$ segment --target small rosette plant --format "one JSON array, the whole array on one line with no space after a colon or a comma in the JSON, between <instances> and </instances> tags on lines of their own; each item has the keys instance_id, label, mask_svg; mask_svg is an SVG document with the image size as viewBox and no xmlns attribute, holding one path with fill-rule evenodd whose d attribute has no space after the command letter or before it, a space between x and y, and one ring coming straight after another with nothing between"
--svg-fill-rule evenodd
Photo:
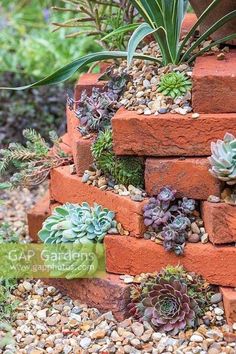
<instances>
[{"instance_id":1,"label":"small rosette plant","mask_svg":"<svg viewBox=\"0 0 236 354\"><path fill-rule=\"evenodd\" d=\"M196 208L196 203L193 199L183 198L182 200L176 201L176 191L169 187L163 187L158 195L149 199L149 203L144 206L144 224L162 237L164 246L167 251L174 251L178 255L183 254L184 247L191 224L190 218Z\"/></svg>"},{"instance_id":2,"label":"small rosette plant","mask_svg":"<svg viewBox=\"0 0 236 354\"><path fill-rule=\"evenodd\" d=\"M236 139L231 133L226 133L223 140L217 140L217 142L211 142L211 149L212 155L208 158L211 165L210 173L215 177L225 182L230 185L236 184Z\"/></svg>"},{"instance_id":3,"label":"small rosette plant","mask_svg":"<svg viewBox=\"0 0 236 354\"><path fill-rule=\"evenodd\" d=\"M156 275L152 274L143 275L140 284L136 284L131 287L130 301L128 308L130 315L142 322L147 320L155 330L161 332L166 332L175 336L181 330L188 328L193 328L197 325L201 316L210 304L209 300L211 292L209 285L200 277L191 272L191 275L184 271L182 267L172 267L168 267Z\"/></svg>"},{"instance_id":4,"label":"small rosette plant","mask_svg":"<svg viewBox=\"0 0 236 354\"><path fill-rule=\"evenodd\" d=\"M178 97L182 96L191 90L192 85L191 81L185 74L178 72L170 72L172 73L164 74L161 78L158 90L158 92L160 92L165 96L169 96L173 98L174 99Z\"/></svg>"},{"instance_id":5,"label":"small rosette plant","mask_svg":"<svg viewBox=\"0 0 236 354\"><path fill-rule=\"evenodd\" d=\"M102 242L109 230L116 229L117 224L114 219L115 213L96 204L91 208L88 203L76 204L70 204L68 203L59 207L55 208L51 216L47 218L43 224L43 227L39 234L40 239L45 243L45 249L50 256L50 253L57 254L67 254L69 251L74 257L64 257L62 264L60 259L60 266L64 266L59 268L57 259L48 257L45 262L52 270L49 276L56 277L64 277L68 279L93 276L102 266L102 271L105 266L104 249Z\"/></svg>"}]
</instances>

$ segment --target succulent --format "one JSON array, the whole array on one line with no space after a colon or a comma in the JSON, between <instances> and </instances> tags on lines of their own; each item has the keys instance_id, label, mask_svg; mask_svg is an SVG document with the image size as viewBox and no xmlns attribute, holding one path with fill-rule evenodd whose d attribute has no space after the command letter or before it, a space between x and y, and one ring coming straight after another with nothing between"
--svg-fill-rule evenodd
<instances>
[{"instance_id":1,"label":"succulent","mask_svg":"<svg viewBox=\"0 0 236 354\"><path fill-rule=\"evenodd\" d=\"M97 167L105 174L112 177L116 183L125 185L127 186L131 184L136 187L143 187L143 179L144 170L143 163L141 159L136 157L117 157L114 153L112 147L112 131L109 129L99 133L98 137L92 147L92 153L96 163Z\"/></svg>"},{"instance_id":2,"label":"succulent","mask_svg":"<svg viewBox=\"0 0 236 354\"><path fill-rule=\"evenodd\" d=\"M151 226L155 229L160 227L162 225L166 225L168 221L169 221L171 217L171 213L168 211L168 207L164 206L163 208L161 201L157 198L154 197L149 199L149 203L148 204L144 206L144 224L147 226Z\"/></svg>"},{"instance_id":3,"label":"succulent","mask_svg":"<svg viewBox=\"0 0 236 354\"><path fill-rule=\"evenodd\" d=\"M178 255L182 255L184 251L184 248L187 237L187 233L190 229L191 224L190 217L192 218L196 207L196 202L192 199L184 198L179 201L175 199L176 191L169 187L165 187L160 190L159 195L150 198L148 204L144 206L143 210L144 214L144 224L149 227L149 231L153 231L163 239L163 247L168 251L174 251Z\"/></svg>"},{"instance_id":4,"label":"succulent","mask_svg":"<svg viewBox=\"0 0 236 354\"><path fill-rule=\"evenodd\" d=\"M184 270L182 266L168 266L158 273L140 275L138 282L132 285L130 291L130 302L128 308L130 315L141 321L148 321L156 331L164 332L168 332L172 334L176 334L181 330L187 328L192 328L198 325L201 317L208 309L211 304L210 299L214 289L200 276L194 273L189 273Z\"/></svg>"},{"instance_id":5,"label":"succulent","mask_svg":"<svg viewBox=\"0 0 236 354\"><path fill-rule=\"evenodd\" d=\"M10 172L15 171L10 180L11 187L16 187L20 185L27 187L35 186L43 182L48 176L52 168L58 167L63 165L67 165L71 163L71 157L65 154L60 147L60 141L55 132L50 132L49 137L51 142L54 146L54 153L50 153L50 148L40 134L33 129L27 129L22 132L26 140L25 146L19 143L11 143L7 149L1 149L0 152L1 157L0 160L0 174L3 175L9 168Z\"/></svg>"},{"instance_id":6,"label":"succulent","mask_svg":"<svg viewBox=\"0 0 236 354\"><path fill-rule=\"evenodd\" d=\"M188 92L191 88L192 84L191 85L191 81L185 74L178 72L172 72L170 73L164 74L161 78L159 86L158 91L163 93L164 96L172 96L170 97L175 98L181 96L182 96Z\"/></svg>"},{"instance_id":7,"label":"succulent","mask_svg":"<svg viewBox=\"0 0 236 354\"><path fill-rule=\"evenodd\" d=\"M118 101L125 87L127 80L127 76L125 75L120 76L115 73L113 67L112 69L108 69L106 73L101 76L100 80L108 76L109 80L103 89L93 87L91 96L90 94L89 96L86 90L82 92L81 97L79 101L75 101L71 98L68 98L68 105L71 110L76 106L75 113L80 122L79 129L82 135L87 135L91 133L97 133L103 131L111 126L111 119L114 115L119 107Z\"/></svg>"},{"instance_id":8,"label":"succulent","mask_svg":"<svg viewBox=\"0 0 236 354\"><path fill-rule=\"evenodd\" d=\"M90 241L95 242L102 242L109 230L116 227L116 222L114 219L115 213L96 204L91 208L88 203L76 204L68 204L55 208L51 216L49 216L43 224L43 227L39 234L40 239L45 243L53 244L64 243L80 243L82 244Z\"/></svg>"},{"instance_id":9,"label":"succulent","mask_svg":"<svg viewBox=\"0 0 236 354\"><path fill-rule=\"evenodd\" d=\"M129 305L130 314L134 315L142 321L148 321L156 331L163 332L167 332L173 335L177 334L181 330L185 329L186 327L193 328L195 325L198 309L198 305L196 301L189 296L187 292L187 286L176 277L172 277L168 280L166 280L160 276L156 276L155 283L151 283L141 297L138 302L134 302Z\"/></svg>"},{"instance_id":10,"label":"succulent","mask_svg":"<svg viewBox=\"0 0 236 354\"><path fill-rule=\"evenodd\" d=\"M211 142L211 149L212 155L208 158L211 165L210 173L214 176L230 185L236 184L236 139L231 133L226 133L223 140L217 140L217 142Z\"/></svg>"}]
</instances>

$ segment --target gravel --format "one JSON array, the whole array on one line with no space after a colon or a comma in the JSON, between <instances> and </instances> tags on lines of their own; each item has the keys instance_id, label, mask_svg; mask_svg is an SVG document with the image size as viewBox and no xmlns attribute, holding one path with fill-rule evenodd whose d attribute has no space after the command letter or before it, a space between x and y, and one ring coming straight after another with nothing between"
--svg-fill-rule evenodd
<instances>
[{"instance_id":1,"label":"gravel","mask_svg":"<svg viewBox=\"0 0 236 354\"><path fill-rule=\"evenodd\" d=\"M145 353L208 354L215 354L219 353L234 354L236 350L236 323L231 327L225 324L222 300L219 294L212 299L212 305L204 317L201 325L195 330L187 330L174 337L154 331L146 321L142 324L129 318L119 323L115 320L111 312L102 314L95 308L89 308L84 304L62 295L59 291L52 286L48 286L39 280L24 280L19 283L17 288L12 293L10 299L13 303L16 299L18 303L11 326L0 326L0 353L9 354L32 354L51 353L55 354L104 353ZM1 194L1 199L5 199L5 205L0 207L1 220L12 222L15 229L22 232L22 238L27 239L27 228L25 224L25 210L33 205L37 199L43 195L46 185L32 192L26 190L16 191L9 191ZM129 276L127 283L132 282L133 278ZM125 283L127 276L123 276L123 280ZM216 323L221 324L216 327Z\"/></svg>"}]
</instances>

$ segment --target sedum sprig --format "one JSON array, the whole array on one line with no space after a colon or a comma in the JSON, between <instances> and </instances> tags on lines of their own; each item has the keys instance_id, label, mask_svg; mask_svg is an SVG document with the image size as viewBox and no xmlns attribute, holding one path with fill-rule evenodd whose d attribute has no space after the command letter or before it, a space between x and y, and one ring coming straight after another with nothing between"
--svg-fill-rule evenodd
<instances>
[{"instance_id":1,"label":"sedum sprig","mask_svg":"<svg viewBox=\"0 0 236 354\"><path fill-rule=\"evenodd\" d=\"M51 149L39 133L32 129L27 129L23 131L23 135L27 141L26 142L25 146L18 143L11 143L7 149L0 150L0 175L4 175L7 172L11 173L13 169L18 171L13 173L10 179L10 183L11 187L16 187L20 185L26 187L33 187L43 182L48 176L52 168L71 163L71 157L66 155L60 148L59 139L54 131L50 133L50 139L54 146L54 153L52 153Z\"/></svg>"}]
</instances>

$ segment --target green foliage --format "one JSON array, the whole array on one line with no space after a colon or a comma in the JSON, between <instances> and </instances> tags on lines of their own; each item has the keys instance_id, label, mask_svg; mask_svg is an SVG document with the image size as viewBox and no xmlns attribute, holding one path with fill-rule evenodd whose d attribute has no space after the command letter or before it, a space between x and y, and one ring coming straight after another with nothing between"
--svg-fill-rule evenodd
<instances>
[{"instance_id":1,"label":"green foliage","mask_svg":"<svg viewBox=\"0 0 236 354\"><path fill-rule=\"evenodd\" d=\"M199 55L208 50L216 44L216 42L212 43L201 50L195 55L194 50L206 40L209 36L226 23L236 16L236 10L222 17L199 37L196 41L190 44L189 40L192 36L198 27L211 12L215 6L219 4L220 0L213 0L211 4L206 9L199 18L195 25L191 29L183 40L181 42L181 27L187 7L185 0L175 0L171 1L167 0L154 0L151 4L145 0L130 0L130 1L144 19L145 23L142 23L135 31L131 37L128 46L128 64L130 64L138 44L148 35L152 34L160 48L162 56L162 61L165 66L170 63L177 64L186 61L190 62L195 59L196 55ZM236 33L232 35L221 39L217 43L220 43L236 37ZM188 43L188 49L184 48Z\"/></svg>"},{"instance_id":2,"label":"green foliage","mask_svg":"<svg viewBox=\"0 0 236 354\"><path fill-rule=\"evenodd\" d=\"M110 229L116 228L115 213L96 204L91 208L88 203L76 204L68 204L55 208L51 216L47 218L43 225L43 227L39 234L40 239L47 244L71 243L82 244L86 244L90 242L102 242L105 236Z\"/></svg>"},{"instance_id":3,"label":"green foliage","mask_svg":"<svg viewBox=\"0 0 236 354\"><path fill-rule=\"evenodd\" d=\"M141 321L147 321L153 326L155 330L162 332L168 332L172 334L176 334L181 330L188 328L193 328L199 325L199 320L210 305L209 299L212 294L209 284L205 282L203 278L193 273L188 273L180 266L174 267L170 266L157 274L150 274L142 275L140 284L136 284L131 287L131 300L128 306L130 314Z\"/></svg>"},{"instance_id":4,"label":"green foliage","mask_svg":"<svg viewBox=\"0 0 236 354\"><path fill-rule=\"evenodd\" d=\"M92 147L92 153L94 158L96 162L97 167L102 170L104 174L112 177L117 183L122 184L127 186L131 184L136 187L143 187L144 173L144 169L142 161L138 158L134 157L117 157L114 153L112 147L112 130L106 130L103 132L101 132Z\"/></svg>"},{"instance_id":5,"label":"green foliage","mask_svg":"<svg viewBox=\"0 0 236 354\"><path fill-rule=\"evenodd\" d=\"M11 279L6 280L0 279L0 322L5 321L9 323L14 321L14 313L15 309L17 306L17 302L11 300L11 293L14 289L16 287L17 283L15 280Z\"/></svg>"},{"instance_id":6,"label":"green foliage","mask_svg":"<svg viewBox=\"0 0 236 354\"><path fill-rule=\"evenodd\" d=\"M25 145L18 143L11 143L7 149L0 150L0 174L4 174L14 166L14 173L16 169L19 171L13 174L10 180L11 186L15 187L19 185L31 187L43 182L49 174L51 169L62 165L70 163L70 157L66 156L64 152L60 148L58 140L56 144L55 138L55 134L51 134L51 138L53 138L54 147L56 151L53 155L50 151L49 146L41 136L34 129L27 129L23 131L23 135L27 141Z\"/></svg>"},{"instance_id":7,"label":"green foliage","mask_svg":"<svg viewBox=\"0 0 236 354\"><path fill-rule=\"evenodd\" d=\"M146 22L137 27L129 41L127 52L115 51L105 51L87 55L74 60L69 64L59 69L52 74L32 84L10 89L19 90L45 85L58 83L67 80L72 77L76 71L83 68L87 65L95 62L109 59L128 58L128 64L130 65L133 58L148 60L166 65L170 63L177 64L184 62L192 62L197 56L202 54L217 44L234 39L236 37L236 33L223 38L197 50L200 45L213 33L229 21L236 17L236 10L224 16L214 24L203 34L199 38L192 42L191 39L198 27L216 6L219 4L220 0L213 0L199 18L196 23L181 42L180 36L181 32L181 26L186 8L185 0L156 0L150 4L145 0L130 0L130 1ZM136 49L139 44L146 36L151 34L153 35L160 48L162 56L162 61L154 57L135 53ZM131 27L133 30L134 24L130 24ZM126 25L124 31L128 31ZM118 33L114 30L113 35ZM122 31L118 29L120 35Z\"/></svg>"},{"instance_id":8,"label":"green foliage","mask_svg":"<svg viewBox=\"0 0 236 354\"><path fill-rule=\"evenodd\" d=\"M31 127L38 130L44 138L48 137L48 130L55 130L61 133L64 132L65 121L63 120L65 108L65 87L62 85L58 85L58 87L52 86L35 89L31 89L27 91L19 91L17 92L0 90L0 149L15 140L23 143L22 131L28 127ZM24 76L20 78L17 73L8 73L0 74L0 85L20 85L27 80L30 80Z\"/></svg>"},{"instance_id":9,"label":"green foliage","mask_svg":"<svg viewBox=\"0 0 236 354\"><path fill-rule=\"evenodd\" d=\"M211 149L212 155L208 158L211 165L210 173L215 177L225 182L230 185L236 184L236 139L231 133L226 133L223 140L217 140L217 142L211 142Z\"/></svg>"},{"instance_id":10,"label":"green foliage","mask_svg":"<svg viewBox=\"0 0 236 354\"><path fill-rule=\"evenodd\" d=\"M19 235L14 231L9 223L5 222L1 223L3 224L0 224L0 244L7 243L18 243L19 241Z\"/></svg>"},{"instance_id":11,"label":"green foliage","mask_svg":"<svg viewBox=\"0 0 236 354\"><path fill-rule=\"evenodd\" d=\"M161 78L159 86L158 91L163 93L163 95L168 96L172 96L170 97L175 98L181 96L182 96L190 90L192 85L191 81L185 74L178 72L170 72L172 73L164 74Z\"/></svg>"},{"instance_id":12,"label":"green foliage","mask_svg":"<svg viewBox=\"0 0 236 354\"><path fill-rule=\"evenodd\" d=\"M103 0L80 0L76 1L72 0L62 0L66 5L62 7L55 6L53 9L61 13L66 13L70 15L67 19L61 22L55 22L52 24L56 26L55 31L61 28L65 28L72 31L65 35L69 38L79 37L83 36L92 37L103 47L107 49L122 49L126 44L124 32L123 34L111 37L113 39L106 40L102 38L108 33L117 29L125 23L132 23L134 19L135 15L134 7L130 4L129 0L111 0L107 1Z\"/></svg>"},{"instance_id":13,"label":"green foliage","mask_svg":"<svg viewBox=\"0 0 236 354\"><path fill-rule=\"evenodd\" d=\"M9 1L1 5L0 40L0 71L5 72L13 72L35 79L48 74L59 66L57 64L64 65L78 56L83 56L90 52L96 52L100 47L89 38L84 36L80 37L80 44L78 47L76 39L64 40L65 30L55 33L50 33L49 22L52 18L50 9L46 6L50 3L43 4L38 1L34 0L20 6L17 2L13 3ZM68 13L56 16L63 21L67 19Z\"/></svg>"}]
</instances>

